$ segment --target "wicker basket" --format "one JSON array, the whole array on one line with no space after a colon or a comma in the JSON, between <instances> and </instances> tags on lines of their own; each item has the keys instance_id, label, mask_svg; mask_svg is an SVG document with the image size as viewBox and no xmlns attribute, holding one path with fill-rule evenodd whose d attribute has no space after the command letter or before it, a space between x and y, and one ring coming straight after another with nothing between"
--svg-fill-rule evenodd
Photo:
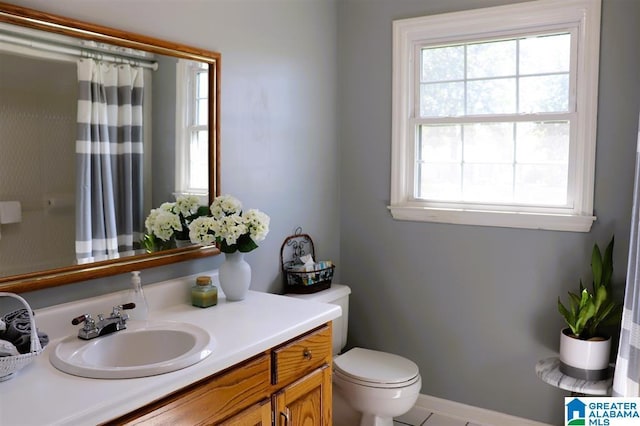
<instances>
[{"instance_id":1,"label":"wicker basket","mask_svg":"<svg viewBox=\"0 0 640 426\"><path fill-rule=\"evenodd\" d=\"M21 297L12 293L0 292L0 297L4 296L14 298L20 301L28 311L31 325L31 340L30 345L31 352L15 356L0 357L0 381L4 381L13 377L15 373L33 361L43 350L40 343L34 318L33 313L28 303Z\"/></svg>"},{"instance_id":2,"label":"wicker basket","mask_svg":"<svg viewBox=\"0 0 640 426\"><path fill-rule=\"evenodd\" d=\"M334 273L335 265L317 269L312 271L303 271L295 270L294 265L298 264L302 255L310 253L315 260L315 253L313 241L308 234L297 233L284 239L281 249L280 257L284 283L284 289L285 293L312 293L326 289L330 287Z\"/></svg>"}]
</instances>

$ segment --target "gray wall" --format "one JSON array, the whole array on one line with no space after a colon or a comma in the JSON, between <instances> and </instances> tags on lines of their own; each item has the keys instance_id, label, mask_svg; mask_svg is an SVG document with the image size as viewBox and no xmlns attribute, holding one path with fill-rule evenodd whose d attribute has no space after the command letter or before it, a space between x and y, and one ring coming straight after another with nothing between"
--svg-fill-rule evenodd
<instances>
[{"instance_id":1,"label":"gray wall","mask_svg":"<svg viewBox=\"0 0 640 426\"><path fill-rule=\"evenodd\" d=\"M278 292L282 289L279 267L279 254L281 242L299 226L314 237L318 257L339 260L339 231L338 152L336 106L337 77L336 62L337 48L336 5L333 1L189 0L93 0L89 2L81 0L9 0L14 4L220 52L222 56L222 110L221 125L222 191L238 197L247 208L258 208L271 216L271 232L260 248L246 256L253 269L252 289ZM109 291L127 286L128 275L67 286L28 294L30 301L37 307ZM144 271L141 275L144 283L216 268L223 259L219 257Z\"/></svg>"},{"instance_id":2,"label":"gray wall","mask_svg":"<svg viewBox=\"0 0 640 426\"><path fill-rule=\"evenodd\" d=\"M157 59L158 65L158 70L152 73L152 127L151 131L152 137L152 185L151 208L157 208L164 202L175 200L174 194L176 189L175 180L175 169L176 111L176 70L177 58L162 55L158 55ZM149 210L145 210L146 215Z\"/></svg>"},{"instance_id":3,"label":"gray wall","mask_svg":"<svg viewBox=\"0 0 640 426\"><path fill-rule=\"evenodd\" d=\"M341 218L340 238L342 281L353 287L349 343L403 354L418 362L423 378L422 393L555 424L562 423L564 393L538 380L533 369L538 360L556 354L562 320L556 309L556 298L577 287L580 276L590 283L589 256L594 241L605 246L613 232L616 236L615 275L621 294L626 265L640 91L637 43L640 38L640 2L633 0L604 0L602 16L602 43L596 171L595 212L598 218L590 233L575 233L394 221L386 207L389 203L391 111L391 22L396 19L510 3L498 0L398 0L376 1L346 0L338 2L338 55L340 136Z\"/></svg>"},{"instance_id":4,"label":"gray wall","mask_svg":"<svg viewBox=\"0 0 640 426\"><path fill-rule=\"evenodd\" d=\"M240 197L248 207L258 207L272 216L272 231L262 247L248 256L254 272L253 289L279 291L278 253L283 238L299 224L314 236L320 257L338 259L338 281L352 286L350 343L404 354L418 362L423 376L423 393L552 423L561 423L564 393L536 379L533 366L541 358L556 354L561 320L555 308L556 298L576 286L580 277L590 281L588 259L593 242L605 244L612 233L616 233L615 276L621 294L627 253L639 93L639 66L636 43L640 36L640 3L633 0L604 0L595 210L598 219L591 232L585 234L393 221L386 207L389 202L391 87L391 21L395 19L507 3L503 0L292 0L288 1L72 0L21 0L17 4L220 51L223 55L222 122L222 190ZM128 276L48 290L28 295L39 306L107 291L126 284ZM143 281L150 282L218 266L220 258L143 271Z\"/></svg>"},{"instance_id":5,"label":"gray wall","mask_svg":"<svg viewBox=\"0 0 640 426\"><path fill-rule=\"evenodd\" d=\"M33 268L46 269L68 265L75 257L75 213L73 205L56 208L47 208L44 201L53 197L60 199L75 192L75 147L73 143L76 133L77 82L75 64L2 53L0 61L0 143L2 150L0 157L0 201L14 200L21 202L21 219L19 223L1 225L0 254L0 270L3 276L31 272ZM49 79L54 74L56 79Z\"/></svg>"}]
</instances>

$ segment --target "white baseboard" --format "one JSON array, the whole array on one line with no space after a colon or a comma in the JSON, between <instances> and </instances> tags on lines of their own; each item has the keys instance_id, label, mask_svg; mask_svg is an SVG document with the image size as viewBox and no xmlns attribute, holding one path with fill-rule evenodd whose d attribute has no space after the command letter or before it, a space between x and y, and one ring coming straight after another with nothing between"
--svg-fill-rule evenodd
<instances>
[{"instance_id":1,"label":"white baseboard","mask_svg":"<svg viewBox=\"0 0 640 426\"><path fill-rule=\"evenodd\" d=\"M420 394L415 405L435 413L468 421L472 419L473 423L490 426L551 426L547 424L498 412L464 404L427 395Z\"/></svg>"}]
</instances>

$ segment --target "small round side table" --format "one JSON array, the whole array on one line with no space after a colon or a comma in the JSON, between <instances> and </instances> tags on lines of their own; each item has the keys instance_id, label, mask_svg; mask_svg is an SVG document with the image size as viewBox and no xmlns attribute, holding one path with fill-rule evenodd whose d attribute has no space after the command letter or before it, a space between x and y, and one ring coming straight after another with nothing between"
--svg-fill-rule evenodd
<instances>
[{"instance_id":1,"label":"small round side table","mask_svg":"<svg viewBox=\"0 0 640 426\"><path fill-rule=\"evenodd\" d=\"M536 365L535 370L538 377L544 382L561 389L567 390L572 392L572 396L584 395L597 396L611 396L613 377L604 380L596 381L590 381L574 378L566 375L561 372L559 368L560 362L559 357L551 357L539 361Z\"/></svg>"}]
</instances>

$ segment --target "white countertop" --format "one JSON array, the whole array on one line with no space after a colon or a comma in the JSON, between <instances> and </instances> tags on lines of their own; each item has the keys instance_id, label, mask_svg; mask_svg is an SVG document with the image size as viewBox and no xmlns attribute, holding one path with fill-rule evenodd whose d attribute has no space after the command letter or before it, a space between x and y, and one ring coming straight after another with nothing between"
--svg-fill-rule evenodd
<instances>
[{"instance_id":1,"label":"white countertop","mask_svg":"<svg viewBox=\"0 0 640 426\"><path fill-rule=\"evenodd\" d=\"M189 305L189 291L193 277L143 287L150 305L149 319L173 320L196 324L210 332L216 342L213 353L195 365L168 374L132 379L91 379L73 376L57 370L49 363L49 351L64 336L77 333L77 327L71 326L70 319L85 312L93 314L110 312L111 305L122 303L122 294L115 294L57 306L36 311L36 324L39 329L48 333L51 341L43 353L14 377L0 384L0 426L55 425L94 425L130 412L172 392L260 353L341 315L340 306L313 302L289 297L251 291L244 301L228 302L221 297L217 306L203 309Z\"/></svg>"}]
</instances>

